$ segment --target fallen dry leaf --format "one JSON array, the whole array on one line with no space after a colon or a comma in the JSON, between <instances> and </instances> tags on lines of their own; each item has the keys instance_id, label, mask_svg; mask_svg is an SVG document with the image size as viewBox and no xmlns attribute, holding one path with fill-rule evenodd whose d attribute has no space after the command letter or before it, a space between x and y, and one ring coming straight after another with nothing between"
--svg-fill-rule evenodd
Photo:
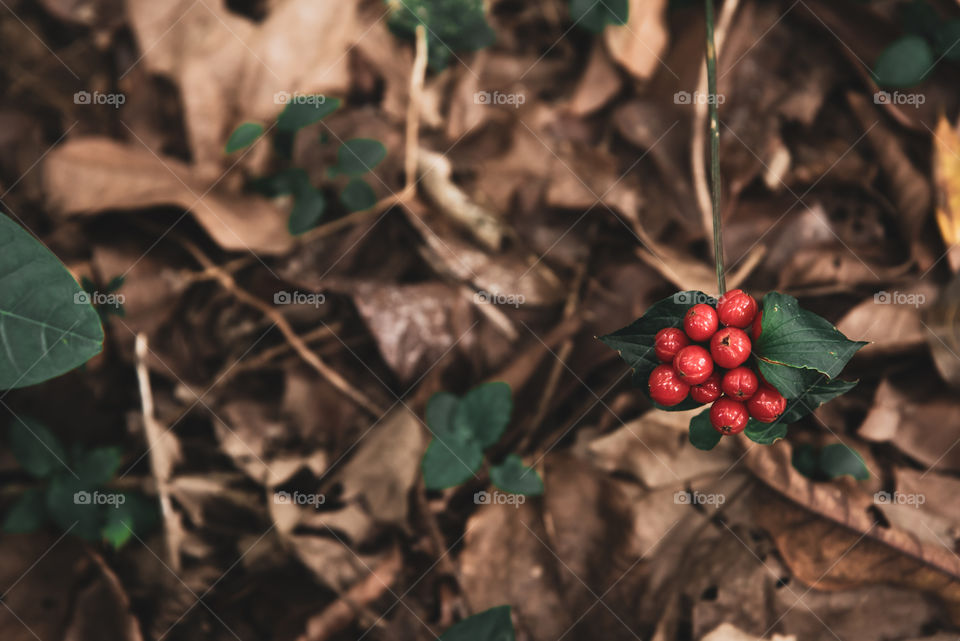
<instances>
[{"instance_id":1,"label":"fallen dry leaf","mask_svg":"<svg viewBox=\"0 0 960 641\"><path fill-rule=\"evenodd\" d=\"M635 77L642 80L648 79L657 69L660 62L660 56L666 48L669 38L666 23L667 0L630 0L628 21L625 25L608 25L604 31L604 39L612 58Z\"/></svg>"}]
</instances>

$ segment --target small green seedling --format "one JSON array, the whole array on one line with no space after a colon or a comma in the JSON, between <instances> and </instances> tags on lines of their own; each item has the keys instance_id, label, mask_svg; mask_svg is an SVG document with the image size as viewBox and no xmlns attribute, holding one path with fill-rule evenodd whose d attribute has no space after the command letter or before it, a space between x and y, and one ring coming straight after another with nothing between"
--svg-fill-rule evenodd
<instances>
[{"instance_id":1,"label":"small green seedling","mask_svg":"<svg viewBox=\"0 0 960 641\"><path fill-rule=\"evenodd\" d=\"M69 453L56 436L41 422L30 418L17 418L10 427L9 436L11 450L23 469L40 484L26 489L7 513L3 523L3 530L8 533L29 533L37 530L50 520L64 531L91 541L104 541L116 548L122 547L133 535L142 536L155 527L158 517L154 503L138 493L112 490L104 486L111 480L121 464L120 448L104 447L88 450L76 445Z\"/></svg>"},{"instance_id":2,"label":"small green seedling","mask_svg":"<svg viewBox=\"0 0 960 641\"><path fill-rule=\"evenodd\" d=\"M449 392L436 393L429 401L426 410L426 423L434 436L422 460L422 467L426 488L438 490L460 485L475 475L482 465L485 451L498 442L509 422L512 411L511 387L505 382L490 382L474 388L461 398ZM494 485L506 492L531 496L543 494L543 483L536 471L524 465L519 456L511 453L501 464L490 467L490 475Z\"/></svg>"}]
</instances>

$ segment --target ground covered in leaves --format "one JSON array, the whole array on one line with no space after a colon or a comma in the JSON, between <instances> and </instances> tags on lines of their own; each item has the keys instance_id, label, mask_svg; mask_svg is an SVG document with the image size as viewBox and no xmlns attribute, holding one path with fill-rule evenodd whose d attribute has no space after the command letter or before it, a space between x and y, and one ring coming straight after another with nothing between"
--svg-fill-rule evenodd
<instances>
[{"instance_id":1,"label":"ground covered in leaves","mask_svg":"<svg viewBox=\"0 0 960 641\"><path fill-rule=\"evenodd\" d=\"M870 341L844 371L857 387L791 427L788 437L766 448L732 436L707 453L687 441L688 412L662 413L631 387L630 370L596 338L622 327L675 290L715 291L705 164L704 20L701 3L631 0L626 26L571 1L489 0L482 20L445 56L446 30L430 29L420 58L402 3L377 0L39 0L8 0L0 10L0 196L3 212L36 234L95 296L107 328L104 352L81 369L34 388L3 393L4 425L24 416L77 466L94 456L104 488L143 497L147 507L133 531L77 532L57 506L37 531L0 537L0 635L5 641L185 639L433 639L468 615L509 604L518 640L699 639L948 640L960 623L960 336L956 312L960 299L960 147L956 56L940 55L920 85L881 92L870 69L889 46L913 27L902 12L922 4L945 24L960 16L956 3L725 0L718 8L721 167L728 284L760 296L773 289L795 296L854 340ZM512 390L512 412L502 437L482 452L488 463L455 488L427 490L420 463L432 434L425 421L426 401L440 391L462 395L485 381L506 381ZM41 482L24 461L16 430L5 426L0 456L3 518ZM494 466L515 456L537 471L544 492L521 501L485 502ZM331 110L303 128L276 119L293 98L323 95ZM860 452L867 473L833 478L820 453L841 442ZM242 123L257 123L253 145L225 146Z\"/></svg>"}]
</instances>

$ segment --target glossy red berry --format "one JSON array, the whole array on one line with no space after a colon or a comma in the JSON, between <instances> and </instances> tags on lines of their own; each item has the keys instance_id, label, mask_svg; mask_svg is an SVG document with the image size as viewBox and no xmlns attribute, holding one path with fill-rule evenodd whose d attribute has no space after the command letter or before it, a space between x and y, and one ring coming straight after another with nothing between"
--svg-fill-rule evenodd
<instances>
[{"instance_id":1,"label":"glossy red berry","mask_svg":"<svg viewBox=\"0 0 960 641\"><path fill-rule=\"evenodd\" d=\"M678 328L669 327L660 330L656 335L654 345L655 353L659 361L671 364L678 351L690 344L690 341L683 331Z\"/></svg>"},{"instance_id":2,"label":"glossy red berry","mask_svg":"<svg viewBox=\"0 0 960 641\"><path fill-rule=\"evenodd\" d=\"M709 414L710 421L714 428L719 432L723 434L736 434L742 432L745 428L749 419L748 411L743 403L729 398L724 397L717 400L711 407Z\"/></svg>"},{"instance_id":3,"label":"glossy red berry","mask_svg":"<svg viewBox=\"0 0 960 641\"><path fill-rule=\"evenodd\" d=\"M749 327L756 316L758 309L756 300L741 289L734 289L721 296L718 302L717 309L719 321L724 325L743 329Z\"/></svg>"},{"instance_id":4,"label":"glossy red berry","mask_svg":"<svg viewBox=\"0 0 960 641\"><path fill-rule=\"evenodd\" d=\"M754 342L758 340L762 332L762 315L763 313L761 309L756 315L753 321L751 329L751 337Z\"/></svg>"},{"instance_id":5,"label":"glossy red berry","mask_svg":"<svg viewBox=\"0 0 960 641\"><path fill-rule=\"evenodd\" d=\"M718 329L719 323L717 312L713 307L707 304L702 303L692 306L685 315L683 325L687 336L694 341L701 342L709 340L715 333Z\"/></svg>"},{"instance_id":6,"label":"glossy red berry","mask_svg":"<svg viewBox=\"0 0 960 641\"><path fill-rule=\"evenodd\" d=\"M698 345L689 345L678 352L673 362L673 367L680 379L690 385L699 385L708 379L712 373L714 364L709 352L704 348Z\"/></svg>"},{"instance_id":7,"label":"glossy red berry","mask_svg":"<svg viewBox=\"0 0 960 641\"><path fill-rule=\"evenodd\" d=\"M670 365L665 364L655 367L648 380L650 396L657 403L663 406L670 406L677 405L685 399L689 392L690 386L679 378L676 373Z\"/></svg>"},{"instance_id":8,"label":"glossy red berry","mask_svg":"<svg viewBox=\"0 0 960 641\"><path fill-rule=\"evenodd\" d=\"M715 370L707 380L700 384L690 387L690 396L695 402L703 404L710 403L718 399L721 395L721 377Z\"/></svg>"},{"instance_id":9,"label":"glossy red berry","mask_svg":"<svg viewBox=\"0 0 960 641\"><path fill-rule=\"evenodd\" d=\"M738 328L730 327L725 327L716 332L713 336L710 343L710 352L716 364L728 370L742 365L751 354L751 340L744 331Z\"/></svg>"},{"instance_id":10,"label":"glossy red berry","mask_svg":"<svg viewBox=\"0 0 960 641\"><path fill-rule=\"evenodd\" d=\"M786 408L787 401L776 389L771 386L765 384L760 386L756 393L747 401L747 408L751 417L763 423L770 423L775 421L782 415Z\"/></svg>"},{"instance_id":11,"label":"glossy red berry","mask_svg":"<svg viewBox=\"0 0 960 641\"><path fill-rule=\"evenodd\" d=\"M744 401L752 397L757 390L759 383L757 375L750 369L744 366L740 366L725 373L722 378L721 385L721 389L724 394L736 400Z\"/></svg>"}]
</instances>

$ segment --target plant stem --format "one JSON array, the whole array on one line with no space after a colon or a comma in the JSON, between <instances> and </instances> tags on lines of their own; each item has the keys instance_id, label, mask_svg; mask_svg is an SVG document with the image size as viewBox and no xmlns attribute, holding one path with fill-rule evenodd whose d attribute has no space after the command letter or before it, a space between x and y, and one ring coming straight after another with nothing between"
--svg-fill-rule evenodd
<instances>
[{"instance_id":1,"label":"plant stem","mask_svg":"<svg viewBox=\"0 0 960 641\"><path fill-rule=\"evenodd\" d=\"M719 294L723 295L726 291L725 274L724 270L721 214L720 210L721 188L719 158L719 126L716 71L716 51L714 39L714 0L705 0L706 24L706 58L708 82L708 100L710 129L711 163L711 181L712 185L711 201L713 217L713 233L715 262Z\"/></svg>"}]
</instances>

